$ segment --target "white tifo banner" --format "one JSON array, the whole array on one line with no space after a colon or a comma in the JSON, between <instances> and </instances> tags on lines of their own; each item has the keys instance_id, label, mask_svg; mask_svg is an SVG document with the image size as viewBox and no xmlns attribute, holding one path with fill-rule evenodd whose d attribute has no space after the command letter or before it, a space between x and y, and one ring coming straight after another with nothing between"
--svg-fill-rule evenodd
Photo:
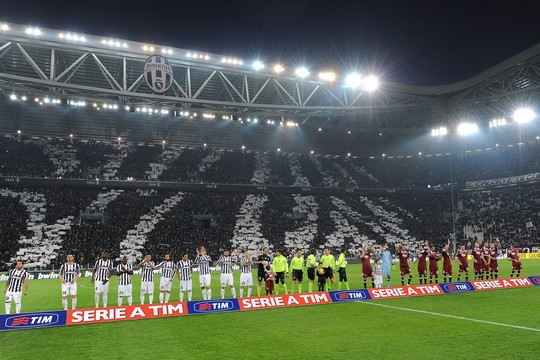
<instances>
[{"instance_id":1,"label":"white tifo banner","mask_svg":"<svg viewBox=\"0 0 540 360\"><path fill-rule=\"evenodd\" d=\"M466 182L466 188L472 188L488 186L501 185L515 183L519 183L532 181L536 180L540 180L540 172L535 172L537 173L532 173L524 175L502 178L485 180L481 180L469 182Z\"/></svg>"}]
</instances>

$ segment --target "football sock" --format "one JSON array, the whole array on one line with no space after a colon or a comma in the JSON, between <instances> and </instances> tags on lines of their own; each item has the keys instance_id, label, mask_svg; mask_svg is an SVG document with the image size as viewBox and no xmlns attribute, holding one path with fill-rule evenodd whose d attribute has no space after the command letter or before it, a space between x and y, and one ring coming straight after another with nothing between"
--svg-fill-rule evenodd
<instances>
[{"instance_id":1,"label":"football sock","mask_svg":"<svg viewBox=\"0 0 540 360\"><path fill-rule=\"evenodd\" d=\"M180 291L180 301L182 302L184 298L184 292L182 291Z\"/></svg>"},{"instance_id":2,"label":"football sock","mask_svg":"<svg viewBox=\"0 0 540 360\"><path fill-rule=\"evenodd\" d=\"M257 286L257 295L260 296L261 296L261 286Z\"/></svg>"},{"instance_id":3,"label":"football sock","mask_svg":"<svg viewBox=\"0 0 540 360\"><path fill-rule=\"evenodd\" d=\"M409 275L408 281L408 285L410 285L412 280L412 275Z\"/></svg>"},{"instance_id":4,"label":"football sock","mask_svg":"<svg viewBox=\"0 0 540 360\"><path fill-rule=\"evenodd\" d=\"M8 314L10 313L11 305L11 303L10 302L6 302L5 305L5 313Z\"/></svg>"},{"instance_id":5,"label":"football sock","mask_svg":"<svg viewBox=\"0 0 540 360\"><path fill-rule=\"evenodd\" d=\"M375 288L375 284L374 281L371 281L372 288Z\"/></svg>"},{"instance_id":6,"label":"football sock","mask_svg":"<svg viewBox=\"0 0 540 360\"><path fill-rule=\"evenodd\" d=\"M367 280L365 279L364 278L363 283L364 288L367 288Z\"/></svg>"},{"instance_id":7,"label":"football sock","mask_svg":"<svg viewBox=\"0 0 540 360\"><path fill-rule=\"evenodd\" d=\"M310 282L308 285L308 292L311 292L309 293L313 292L313 283Z\"/></svg>"},{"instance_id":8,"label":"football sock","mask_svg":"<svg viewBox=\"0 0 540 360\"><path fill-rule=\"evenodd\" d=\"M152 304L153 302L153 293L149 293L149 304Z\"/></svg>"},{"instance_id":9,"label":"football sock","mask_svg":"<svg viewBox=\"0 0 540 360\"><path fill-rule=\"evenodd\" d=\"M108 294L104 293L103 294L103 306L106 307L107 307L108 298Z\"/></svg>"},{"instance_id":10,"label":"football sock","mask_svg":"<svg viewBox=\"0 0 540 360\"><path fill-rule=\"evenodd\" d=\"M77 298L72 298L72 309L76 309L77 302Z\"/></svg>"},{"instance_id":11,"label":"football sock","mask_svg":"<svg viewBox=\"0 0 540 360\"><path fill-rule=\"evenodd\" d=\"M159 302L162 303L164 302L164 293L160 292L159 297Z\"/></svg>"},{"instance_id":12,"label":"football sock","mask_svg":"<svg viewBox=\"0 0 540 360\"><path fill-rule=\"evenodd\" d=\"M188 301L191 301L192 299L192 290L188 290ZM166 296L166 302L168 302L168 293Z\"/></svg>"},{"instance_id":13,"label":"football sock","mask_svg":"<svg viewBox=\"0 0 540 360\"><path fill-rule=\"evenodd\" d=\"M350 288L348 282L345 282L346 290L350 290Z\"/></svg>"},{"instance_id":14,"label":"football sock","mask_svg":"<svg viewBox=\"0 0 540 360\"><path fill-rule=\"evenodd\" d=\"M15 310L16 314L19 314L21 309L21 303L19 302L17 303L15 303Z\"/></svg>"},{"instance_id":15,"label":"football sock","mask_svg":"<svg viewBox=\"0 0 540 360\"><path fill-rule=\"evenodd\" d=\"M286 284L283 284L284 289L284 293L287 294L288 294L288 289Z\"/></svg>"},{"instance_id":16,"label":"football sock","mask_svg":"<svg viewBox=\"0 0 540 360\"><path fill-rule=\"evenodd\" d=\"M252 292L252 287L248 287L247 296L248 297L250 297Z\"/></svg>"},{"instance_id":17,"label":"football sock","mask_svg":"<svg viewBox=\"0 0 540 360\"><path fill-rule=\"evenodd\" d=\"M341 290L342 286L342 282L338 282L338 291Z\"/></svg>"},{"instance_id":18,"label":"football sock","mask_svg":"<svg viewBox=\"0 0 540 360\"><path fill-rule=\"evenodd\" d=\"M236 290L233 286L231 289L231 291L234 299L235 297L236 299Z\"/></svg>"},{"instance_id":19,"label":"football sock","mask_svg":"<svg viewBox=\"0 0 540 360\"><path fill-rule=\"evenodd\" d=\"M514 271L512 271L510 277L513 277L514 275Z\"/></svg>"},{"instance_id":20,"label":"football sock","mask_svg":"<svg viewBox=\"0 0 540 360\"><path fill-rule=\"evenodd\" d=\"M494 274L494 278L497 279L498 277L498 270L495 270Z\"/></svg>"},{"instance_id":21,"label":"football sock","mask_svg":"<svg viewBox=\"0 0 540 360\"><path fill-rule=\"evenodd\" d=\"M401 281L402 287L404 284L404 276L403 278L402 276Z\"/></svg>"},{"instance_id":22,"label":"football sock","mask_svg":"<svg viewBox=\"0 0 540 360\"><path fill-rule=\"evenodd\" d=\"M299 284L298 287L298 293L302 293L302 284Z\"/></svg>"},{"instance_id":23,"label":"football sock","mask_svg":"<svg viewBox=\"0 0 540 360\"><path fill-rule=\"evenodd\" d=\"M291 284L291 293L294 293L295 285L296 284Z\"/></svg>"},{"instance_id":24,"label":"football sock","mask_svg":"<svg viewBox=\"0 0 540 360\"><path fill-rule=\"evenodd\" d=\"M202 292L203 300L207 300L207 293L206 289L202 289Z\"/></svg>"},{"instance_id":25,"label":"football sock","mask_svg":"<svg viewBox=\"0 0 540 360\"><path fill-rule=\"evenodd\" d=\"M226 289L222 288L220 294L221 292L221 298L224 299L225 297L225 290Z\"/></svg>"},{"instance_id":26,"label":"football sock","mask_svg":"<svg viewBox=\"0 0 540 360\"><path fill-rule=\"evenodd\" d=\"M140 304L144 304L145 299L145 295L142 293L140 296Z\"/></svg>"},{"instance_id":27,"label":"football sock","mask_svg":"<svg viewBox=\"0 0 540 360\"><path fill-rule=\"evenodd\" d=\"M118 306L121 306L122 304L122 297L120 296L118 296L117 300Z\"/></svg>"},{"instance_id":28,"label":"football sock","mask_svg":"<svg viewBox=\"0 0 540 360\"><path fill-rule=\"evenodd\" d=\"M166 292L165 295L165 303L168 303L170 298L170 292Z\"/></svg>"},{"instance_id":29,"label":"football sock","mask_svg":"<svg viewBox=\"0 0 540 360\"><path fill-rule=\"evenodd\" d=\"M243 296L243 287L240 287L239 294L241 299Z\"/></svg>"},{"instance_id":30,"label":"football sock","mask_svg":"<svg viewBox=\"0 0 540 360\"><path fill-rule=\"evenodd\" d=\"M133 301L132 299L132 295L130 295L132 294L128 295L128 305L129 305L131 306Z\"/></svg>"},{"instance_id":31,"label":"football sock","mask_svg":"<svg viewBox=\"0 0 540 360\"><path fill-rule=\"evenodd\" d=\"M520 270L518 270L517 273L516 277L520 277Z\"/></svg>"},{"instance_id":32,"label":"football sock","mask_svg":"<svg viewBox=\"0 0 540 360\"><path fill-rule=\"evenodd\" d=\"M210 300L211 298L211 289L207 289L207 300Z\"/></svg>"},{"instance_id":33,"label":"football sock","mask_svg":"<svg viewBox=\"0 0 540 360\"><path fill-rule=\"evenodd\" d=\"M63 309L66 310L67 310L68 306L68 300L63 298L62 301Z\"/></svg>"},{"instance_id":34,"label":"football sock","mask_svg":"<svg viewBox=\"0 0 540 360\"><path fill-rule=\"evenodd\" d=\"M97 294L95 294L95 306L96 308L99 307L99 293Z\"/></svg>"}]
</instances>

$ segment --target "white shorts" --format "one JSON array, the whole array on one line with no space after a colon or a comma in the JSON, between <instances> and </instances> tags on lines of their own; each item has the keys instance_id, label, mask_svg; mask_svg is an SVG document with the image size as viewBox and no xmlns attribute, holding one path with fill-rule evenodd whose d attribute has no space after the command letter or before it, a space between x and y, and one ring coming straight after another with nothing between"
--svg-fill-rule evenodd
<instances>
[{"instance_id":1,"label":"white shorts","mask_svg":"<svg viewBox=\"0 0 540 360\"><path fill-rule=\"evenodd\" d=\"M233 275L231 274L221 274L220 277L221 287L226 287L224 286L230 285L231 287L234 285L233 280Z\"/></svg>"},{"instance_id":2,"label":"white shorts","mask_svg":"<svg viewBox=\"0 0 540 360\"><path fill-rule=\"evenodd\" d=\"M187 291L191 291L192 289L192 280L181 280L180 283L180 292Z\"/></svg>"},{"instance_id":3,"label":"white shorts","mask_svg":"<svg viewBox=\"0 0 540 360\"><path fill-rule=\"evenodd\" d=\"M171 290L173 279L172 279L161 277L160 280L160 291L163 291L170 292Z\"/></svg>"},{"instance_id":4,"label":"white shorts","mask_svg":"<svg viewBox=\"0 0 540 360\"><path fill-rule=\"evenodd\" d=\"M240 285L241 287L248 286L253 286L253 278L252 273L241 273L240 280Z\"/></svg>"},{"instance_id":5,"label":"white shorts","mask_svg":"<svg viewBox=\"0 0 540 360\"><path fill-rule=\"evenodd\" d=\"M100 281L96 280L94 285L95 291L95 293L102 293L106 294L108 293L109 285L110 281L108 281L104 284L103 285L103 281Z\"/></svg>"},{"instance_id":6,"label":"white shorts","mask_svg":"<svg viewBox=\"0 0 540 360\"><path fill-rule=\"evenodd\" d=\"M200 275L199 278L200 283L200 287L210 287L211 285L211 275L209 274L207 275Z\"/></svg>"},{"instance_id":7,"label":"white shorts","mask_svg":"<svg viewBox=\"0 0 540 360\"><path fill-rule=\"evenodd\" d=\"M141 285L141 293L146 294L146 293L151 294L155 293L154 292L154 282L142 282Z\"/></svg>"},{"instance_id":8,"label":"white shorts","mask_svg":"<svg viewBox=\"0 0 540 360\"><path fill-rule=\"evenodd\" d=\"M77 283L71 283L67 282L63 284L62 285L62 296L75 295L77 295Z\"/></svg>"},{"instance_id":9,"label":"white shorts","mask_svg":"<svg viewBox=\"0 0 540 360\"><path fill-rule=\"evenodd\" d=\"M130 285L119 285L118 288L118 297L122 297L131 296L132 294L132 284L128 284Z\"/></svg>"},{"instance_id":10,"label":"white shorts","mask_svg":"<svg viewBox=\"0 0 540 360\"><path fill-rule=\"evenodd\" d=\"M13 301L16 303L20 303L21 301L22 296L22 292L15 292L7 291L6 294L6 302L10 302Z\"/></svg>"}]
</instances>

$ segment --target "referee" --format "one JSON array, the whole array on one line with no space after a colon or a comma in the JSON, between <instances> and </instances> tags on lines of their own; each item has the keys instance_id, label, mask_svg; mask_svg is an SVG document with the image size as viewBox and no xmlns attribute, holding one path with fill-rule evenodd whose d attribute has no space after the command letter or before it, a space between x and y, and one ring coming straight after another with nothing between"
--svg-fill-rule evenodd
<instances>
[{"instance_id":1,"label":"referee","mask_svg":"<svg viewBox=\"0 0 540 360\"><path fill-rule=\"evenodd\" d=\"M343 247L340 254L338 258L338 265L337 263L339 277L338 288L338 290L341 290L342 286L342 284L346 284L345 285L346 290L350 290L350 289L347 278L346 269L347 262L345 257L347 250Z\"/></svg>"},{"instance_id":2,"label":"referee","mask_svg":"<svg viewBox=\"0 0 540 360\"><path fill-rule=\"evenodd\" d=\"M269 249L268 247L264 247L262 252L257 258L257 260L253 263L258 265L257 284L257 295L261 297L261 286L264 281L265 283L265 266L269 264L270 264L271 259L269 255Z\"/></svg>"},{"instance_id":3,"label":"referee","mask_svg":"<svg viewBox=\"0 0 540 360\"><path fill-rule=\"evenodd\" d=\"M290 267L292 275L292 280L291 293L294 293L295 287L296 282L298 282L298 293L302 293L302 286L304 267L304 258L300 249L297 249L296 254L291 260Z\"/></svg>"},{"instance_id":4,"label":"referee","mask_svg":"<svg viewBox=\"0 0 540 360\"><path fill-rule=\"evenodd\" d=\"M326 248L323 255L321 256L320 263L322 263L324 269L326 281L326 291L328 291L330 287L330 282L334 281L335 259L333 255L330 252L329 248Z\"/></svg>"},{"instance_id":5,"label":"referee","mask_svg":"<svg viewBox=\"0 0 540 360\"><path fill-rule=\"evenodd\" d=\"M285 256L283 256L281 250L276 250L276 255L274 258L272 266L272 270L274 274L276 287L275 286L276 294L279 294L279 281L283 286L286 295L288 292L287 286L285 283L285 277L288 276L288 262Z\"/></svg>"},{"instance_id":6,"label":"referee","mask_svg":"<svg viewBox=\"0 0 540 360\"><path fill-rule=\"evenodd\" d=\"M309 293L313 291L313 287L317 265L317 263L315 255L315 249L311 249L306 261L307 272L309 281L308 289Z\"/></svg>"}]
</instances>

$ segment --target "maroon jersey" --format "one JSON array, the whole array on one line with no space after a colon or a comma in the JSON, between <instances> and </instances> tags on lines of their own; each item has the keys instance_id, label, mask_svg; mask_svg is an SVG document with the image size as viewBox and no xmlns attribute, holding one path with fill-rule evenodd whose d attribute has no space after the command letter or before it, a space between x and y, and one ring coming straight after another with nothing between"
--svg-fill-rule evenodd
<instances>
[{"instance_id":1,"label":"maroon jersey","mask_svg":"<svg viewBox=\"0 0 540 360\"><path fill-rule=\"evenodd\" d=\"M480 248L474 248L472 252L473 259L477 261L475 262L482 263L482 258L483 250Z\"/></svg>"},{"instance_id":2,"label":"maroon jersey","mask_svg":"<svg viewBox=\"0 0 540 360\"><path fill-rule=\"evenodd\" d=\"M507 257L511 259L513 260L511 261L519 261L519 251L522 249L515 248L511 250L508 250Z\"/></svg>"},{"instance_id":3,"label":"maroon jersey","mask_svg":"<svg viewBox=\"0 0 540 360\"><path fill-rule=\"evenodd\" d=\"M408 267L408 263L410 255L408 251L406 250L401 250L397 252L399 253L398 254L400 265L400 267Z\"/></svg>"},{"instance_id":4,"label":"maroon jersey","mask_svg":"<svg viewBox=\"0 0 540 360\"><path fill-rule=\"evenodd\" d=\"M373 272L373 271L370 260L371 260L372 253L367 251L363 251L361 256L362 270L362 274L364 278L372 276Z\"/></svg>"},{"instance_id":5,"label":"maroon jersey","mask_svg":"<svg viewBox=\"0 0 540 360\"><path fill-rule=\"evenodd\" d=\"M426 264L428 253L426 250L422 250L417 252L418 269L418 273L421 275L426 274L427 272L427 266Z\"/></svg>"},{"instance_id":6,"label":"maroon jersey","mask_svg":"<svg viewBox=\"0 0 540 360\"><path fill-rule=\"evenodd\" d=\"M266 271L265 274L265 287L267 291L273 291L274 289L274 276L272 272L270 271Z\"/></svg>"},{"instance_id":7,"label":"maroon jersey","mask_svg":"<svg viewBox=\"0 0 540 360\"><path fill-rule=\"evenodd\" d=\"M438 267L437 262L439 261L440 257L440 255L435 252L430 252L428 256L429 260L430 268L430 272L433 276L434 275L438 272Z\"/></svg>"},{"instance_id":8,"label":"maroon jersey","mask_svg":"<svg viewBox=\"0 0 540 360\"><path fill-rule=\"evenodd\" d=\"M459 267L459 272L468 271L468 252L465 250L459 250L456 256L460 264Z\"/></svg>"},{"instance_id":9,"label":"maroon jersey","mask_svg":"<svg viewBox=\"0 0 540 360\"><path fill-rule=\"evenodd\" d=\"M443 265L448 266L446 265L451 265L451 259L449 251L445 250L442 250Z\"/></svg>"},{"instance_id":10,"label":"maroon jersey","mask_svg":"<svg viewBox=\"0 0 540 360\"><path fill-rule=\"evenodd\" d=\"M486 247L485 246L482 250L482 258L485 263L489 263L490 262L486 259L489 259L490 253L490 249Z\"/></svg>"}]
</instances>

